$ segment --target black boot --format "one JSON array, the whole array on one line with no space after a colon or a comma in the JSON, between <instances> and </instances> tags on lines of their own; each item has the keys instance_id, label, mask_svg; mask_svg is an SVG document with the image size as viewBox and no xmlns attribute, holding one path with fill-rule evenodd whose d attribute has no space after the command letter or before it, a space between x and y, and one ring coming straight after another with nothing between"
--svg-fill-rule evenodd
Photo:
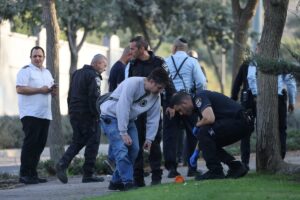
<instances>
[{"instance_id":1,"label":"black boot","mask_svg":"<svg viewBox=\"0 0 300 200\"><path fill-rule=\"evenodd\" d=\"M64 184L68 182L68 176L67 178L66 168L63 168L61 163L57 163L56 168L56 175L59 180L63 183L64 183Z\"/></svg>"},{"instance_id":2,"label":"black boot","mask_svg":"<svg viewBox=\"0 0 300 200\"><path fill-rule=\"evenodd\" d=\"M242 177L246 175L248 171L244 164L242 162L238 161L231 161L228 165L229 169L227 174L226 177L227 178L238 178Z\"/></svg>"},{"instance_id":3,"label":"black boot","mask_svg":"<svg viewBox=\"0 0 300 200\"><path fill-rule=\"evenodd\" d=\"M225 177L224 173L222 169L218 170L210 170L205 173L201 175L197 175L195 178L195 180L199 181L213 179L224 179Z\"/></svg>"}]
</instances>

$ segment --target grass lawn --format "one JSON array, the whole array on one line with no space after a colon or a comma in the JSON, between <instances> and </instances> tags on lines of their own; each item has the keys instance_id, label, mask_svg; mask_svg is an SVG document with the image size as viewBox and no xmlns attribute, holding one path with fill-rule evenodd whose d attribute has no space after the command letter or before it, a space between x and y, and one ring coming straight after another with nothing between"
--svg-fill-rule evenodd
<instances>
[{"instance_id":1,"label":"grass lawn","mask_svg":"<svg viewBox=\"0 0 300 200\"><path fill-rule=\"evenodd\" d=\"M198 182L200 181L188 181L183 184L166 184L124 192L114 192L106 196L92 198L88 198L88 200L128 200L157 200L174 200L178 199L183 200L213 200L211 199L221 200L225 199L232 200L260 200L264 199L269 200L283 200L300 199L300 177L276 175L263 175L255 173L249 173L246 177L235 180L231 179L221 180L213 180Z\"/></svg>"}]
</instances>

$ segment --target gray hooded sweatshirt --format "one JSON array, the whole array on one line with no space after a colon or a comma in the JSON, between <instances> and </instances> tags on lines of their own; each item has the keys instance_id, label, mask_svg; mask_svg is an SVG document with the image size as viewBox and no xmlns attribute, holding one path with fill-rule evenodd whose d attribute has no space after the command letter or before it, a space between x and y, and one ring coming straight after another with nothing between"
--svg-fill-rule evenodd
<instances>
[{"instance_id":1,"label":"gray hooded sweatshirt","mask_svg":"<svg viewBox=\"0 0 300 200\"><path fill-rule=\"evenodd\" d=\"M124 80L114 91L114 92L109 96L113 98L106 101L100 106L101 111L101 115L106 115L117 118L118 124L118 128L120 132L120 135L126 134L128 129L127 127L130 120L136 120L137 116L147 111L146 137L147 140L153 141L156 135L158 128L160 116L160 94L156 94L148 93L147 95L144 86L144 77L132 77Z\"/></svg>"}]
</instances>

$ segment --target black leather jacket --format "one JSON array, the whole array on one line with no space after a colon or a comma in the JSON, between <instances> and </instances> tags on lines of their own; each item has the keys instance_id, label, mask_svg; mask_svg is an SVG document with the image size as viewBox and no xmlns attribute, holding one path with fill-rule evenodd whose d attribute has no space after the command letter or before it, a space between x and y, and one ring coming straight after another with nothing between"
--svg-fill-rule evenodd
<instances>
[{"instance_id":1,"label":"black leather jacket","mask_svg":"<svg viewBox=\"0 0 300 200\"><path fill-rule=\"evenodd\" d=\"M98 118L96 107L96 101L101 92L100 91L101 87L100 83L102 79L101 75L90 65L84 65L82 69L79 69L74 72L71 79L68 96L67 100L68 104L69 114L76 114L80 113L91 114L93 117Z\"/></svg>"}]
</instances>

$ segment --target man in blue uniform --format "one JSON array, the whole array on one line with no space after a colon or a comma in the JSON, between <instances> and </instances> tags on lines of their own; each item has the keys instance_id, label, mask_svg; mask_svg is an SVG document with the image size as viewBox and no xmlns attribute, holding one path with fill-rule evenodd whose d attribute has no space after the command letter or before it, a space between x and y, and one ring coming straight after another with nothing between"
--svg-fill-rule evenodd
<instances>
[{"instance_id":1,"label":"man in blue uniform","mask_svg":"<svg viewBox=\"0 0 300 200\"><path fill-rule=\"evenodd\" d=\"M188 94L184 92L180 92L174 95L172 99L173 108L180 114L189 116L196 112L201 119L196 124L198 130L195 134L199 142L199 146L203 153L203 157L206 163L208 170L207 172L201 175L197 175L195 179L197 180L216 179L220 179L225 178L221 162L229 166L229 170L226 177L231 178L238 178L244 176L248 171L241 161L236 161L234 157L224 150L223 147L232 144L249 135L253 126L253 122L244 110L242 106L231 99L220 93L204 90L200 92L193 98Z\"/></svg>"},{"instance_id":2,"label":"man in blue uniform","mask_svg":"<svg viewBox=\"0 0 300 200\"><path fill-rule=\"evenodd\" d=\"M282 159L286 158L285 157L286 151L286 141L287 135L286 131L287 127L287 112L293 112L294 110L294 106L296 101L296 97L297 91L296 82L294 78L291 74L281 74L279 75L278 76L278 114L280 141L281 147L280 145L280 150ZM254 95L256 99L257 94L257 84L256 80L257 76L256 69L256 65L251 65L253 66L249 66L248 73L247 77L249 86L253 95ZM287 107L287 95L289 100L289 104Z\"/></svg>"},{"instance_id":3,"label":"man in blue uniform","mask_svg":"<svg viewBox=\"0 0 300 200\"><path fill-rule=\"evenodd\" d=\"M97 155L100 142L100 131L98 131L98 123L97 123L99 116L96 107L96 101L101 92L100 93L101 73L107 68L107 61L106 57L100 54L96 54L92 60L91 65L84 65L82 69L76 70L73 74L71 80L68 97L68 105L70 120L73 130L73 136L71 144L56 166L57 174L58 179L63 183L67 183L68 181L66 170L72 160L84 146L86 146L84 155L85 159L83 167L83 176L82 181L83 183L92 182L101 182L105 180L101 177L97 177L93 175Z\"/></svg>"},{"instance_id":4,"label":"man in blue uniform","mask_svg":"<svg viewBox=\"0 0 300 200\"><path fill-rule=\"evenodd\" d=\"M172 52L173 54L166 59L166 61L170 75L175 87L176 91L184 91L188 93L193 95L198 91L203 90L206 86L206 79L197 59L191 57L187 54L188 46L187 41L183 38L177 38L174 42ZM177 114L173 117L172 113L169 108L164 107L164 116L163 137L163 149L165 161L165 165L169 172L168 177L173 178L179 174L177 171L176 153L177 147L177 139L180 133L180 124L183 122L186 133L186 152L188 160L193 153L197 143L197 140L192 133L192 128L197 119L197 115L186 117L181 117ZM197 167L192 167L188 161L186 160L188 164L188 171L187 176L195 176L198 174Z\"/></svg>"},{"instance_id":5,"label":"man in blue uniform","mask_svg":"<svg viewBox=\"0 0 300 200\"><path fill-rule=\"evenodd\" d=\"M117 87L125 78L125 70L126 66L130 60L131 59L130 48L128 47L126 47L123 52L121 57L112 67L110 71L108 82L109 84L109 92L110 92L114 91Z\"/></svg>"}]
</instances>

